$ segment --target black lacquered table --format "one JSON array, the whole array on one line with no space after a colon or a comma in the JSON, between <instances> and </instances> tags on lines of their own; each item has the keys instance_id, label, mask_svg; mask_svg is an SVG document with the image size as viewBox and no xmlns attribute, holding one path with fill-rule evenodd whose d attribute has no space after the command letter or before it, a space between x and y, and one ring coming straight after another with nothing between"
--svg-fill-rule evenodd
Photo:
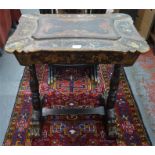
<instances>
[{"instance_id":1,"label":"black lacquered table","mask_svg":"<svg viewBox=\"0 0 155 155\"><path fill-rule=\"evenodd\" d=\"M32 128L31 132L32 136L39 136L41 131L41 123L42 117L50 115L83 114L95 114L104 115L106 119L105 123L108 137L113 139L118 134L115 125L115 115L114 108L119 82L120 71L122 66L130 66L134 64L139 55L148 51L149 47L145 40L141 37L135 28L132 20L130 16L125 14L116 14L94 15L70 15L63 15L59 14L55 15L51 14L52 15L22 15L19 21L19 24L14 34L9 39L5 47L6 51L15 55L20 64L25 66L29 66L30 76L30 87L32 94L32 103L33 107L32 122ZM111 78L109 94L106 101L102 95L101 103L103 105L95 108L81 109L72 108L74 109L52 109L42 108L39 91L39 85L36 73L35 64L66 64L70 65L77 64L86 64L90 65L95 64L95 65L102 64L114 64L114 70Z\"/></svg>"}]
</instances>

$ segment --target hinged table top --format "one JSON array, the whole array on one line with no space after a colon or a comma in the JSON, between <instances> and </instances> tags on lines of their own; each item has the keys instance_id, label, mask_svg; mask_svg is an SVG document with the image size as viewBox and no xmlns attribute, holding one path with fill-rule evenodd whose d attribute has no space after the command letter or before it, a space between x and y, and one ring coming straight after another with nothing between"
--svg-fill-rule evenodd
<instances>
[{"instance_id":1,"label":"hinged table top","mask_svg":"<svg viewBox=\"0 0 155 155\"><path fill-rule=\"evenodd\" d=\"M19 21L19 25L13 35L9 38L5 47L5 50L10 53L16 52L19 53L23 52L28 53L42 51L48 51L52 52L61 51L61 52L66 51L70 52L75 51L101 51L130 52L136 52L143 53L149 50L149 47L145 40L139 34L135 28L132 19L129 15L117 13L116 14L92 15L81 14L79 15L63 14L59 14L53 15L55 14L45 15L22 15Z\"/></svg>"}]
</instances>

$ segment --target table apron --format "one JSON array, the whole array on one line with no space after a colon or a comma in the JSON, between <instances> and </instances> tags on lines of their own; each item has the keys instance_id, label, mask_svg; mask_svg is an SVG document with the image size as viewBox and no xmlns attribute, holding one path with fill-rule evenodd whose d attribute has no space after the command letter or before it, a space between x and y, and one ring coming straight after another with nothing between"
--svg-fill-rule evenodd
<instances>
[{"instance_id":1,"label":"table apron","mask_svg":"<svg viewBox=\"0 0 155 155\"><path fill-rule=\"evenodd\" d=\"M137 58L138 58L139 54L138 52L134 53L130 52L125 53L121 52L109 52L111 51L103 52L92 52L94 51L88 52L52 52L40 51L40 52L18 53L16 51L15 55L20 64L26 66L34 64L121 64L125 66L129 66L133 65Z\"/></svg>"}]
</instances>

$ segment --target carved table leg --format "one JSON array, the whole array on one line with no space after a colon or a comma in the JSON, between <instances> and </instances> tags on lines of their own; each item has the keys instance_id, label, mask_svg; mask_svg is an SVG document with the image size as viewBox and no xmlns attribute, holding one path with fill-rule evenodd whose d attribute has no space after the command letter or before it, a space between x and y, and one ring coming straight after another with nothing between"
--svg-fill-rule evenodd
<instances>
[{"instance_id":1,"label":"carved table leg","mask_svg":"<svg viewBox=\"0 0 155 155\"><path fill-rule=\"evenodd\" d=\"M114 69L110 82L110 88L107 100L106 109L106 126L108 138L111 138L112 139L117 137L117 130L115 122L115 116L114 105L116 101L117 92L119 84L120 73L121 69L121 65L115 64Z\"/></svg>"},{"instance_id":2,"label":"carved table leg","mask_svg":"<svg viewBox=\"0 0 155 155\"><path fill-rule=\"evenodd\" d=\"M42 112L41 105L39 90L39 85L36 73L35 65L31 65L30 67L29 65L30 79L30 87L32 94L32 101L33 109L31 123L31 133L30 131L31 137L36 137L40 136L41 130L41 114L42 114L41 110Z\"/></svg>"}]
</instances>

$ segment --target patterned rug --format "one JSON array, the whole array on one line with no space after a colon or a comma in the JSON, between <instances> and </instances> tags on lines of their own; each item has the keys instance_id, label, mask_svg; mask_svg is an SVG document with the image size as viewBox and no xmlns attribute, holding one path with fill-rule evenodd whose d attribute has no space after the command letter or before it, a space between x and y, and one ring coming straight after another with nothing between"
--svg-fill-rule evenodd
<instances>
[{"instance_id":1,"label":"patterned rug","mask_svg":"<svg viewBox=\"0 0 155 155\"><path fill-rule=\"evenodd\" d=\"M154 96L155 89L155 55L153 54L153 50L150 50L150 51L144 54L140 55L138 59L132 68L126 68L125 71L128 78L130 82L130 84L136 98L137 102L141 108L142 117L144 118L145 124L147 128L150 135L150 137L153 143L154 146L155 144L155 94Z\"/></svg>"},{"instance_id":2,"label":"patterned rug","mask_svg":"<svg viewBox=\"0 0 155 155\"><path fill-rule=\"evenodd\" d=\"M97 115L91 115L79 116L75 115L59 116L52 116L46 117L44 123L43 127L42 136L39 138L30 139L29 127L32 111L31 99L31 95L29 87L29 75L28 68L26 67L23 75L17 96L15 105L13 111L8 129L5 138L3 145L56 145L54 146L62 145L66 146L71 145L71 146L92 145L106 145L110 146L119 145L150 145L150 143L146 133L135 102L128 84L123 71L122 71L121 75L119 88L115 107L116 115L116 121L119 134L118 138L115 140L108 140L105 133L103 118ZM104 92L104 96L107 97L107 93L109 89L109 81L113 68L111 65L99 65L99 84L97 84L87 75L90 75L90 70L88 67L80 68L65 67L60 67L56 71L55 76L55 80L52 85L48 85L48 65L39 66L38 64L37 69L37 73L40 85L40 92L41 96L45 96L44 103L44 107L56 107L58 108L66 106L71 107L83 107L81 108L94 107L100 105L99 98L103 90Z\"/></svg>"}]
</instances>

